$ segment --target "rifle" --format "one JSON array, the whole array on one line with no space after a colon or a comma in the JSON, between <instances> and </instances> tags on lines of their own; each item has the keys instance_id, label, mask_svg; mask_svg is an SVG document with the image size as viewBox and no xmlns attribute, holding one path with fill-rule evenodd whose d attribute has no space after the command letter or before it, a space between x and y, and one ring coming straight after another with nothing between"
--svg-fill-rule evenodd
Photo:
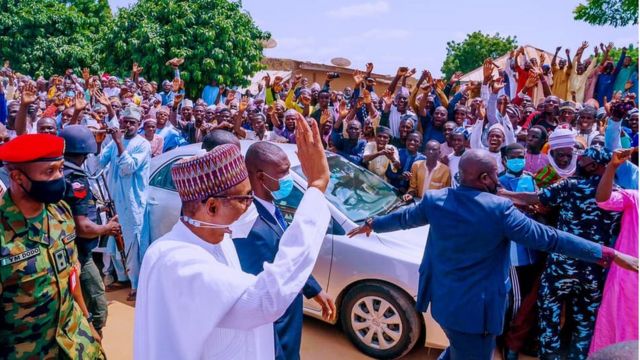
<instances>
[{"instance_id":1,"label":"rifle","mask_svg":"<svg viewBox=\"0 0 640 360\"><path fill-rule=\"evenodd\" d=\"M106 213L107 221L113 218L117 215L114 202L112 200L107 184L104 172L104 168L95 175L88 177L93 180L96 181L101 200L102 200L103 206ZM129 274L127 267L127 253L125 250L125 243L121 232L113 236L114 237L117 249L120 254L125 273L125 274Z\"/></svg>"}]
</instances>

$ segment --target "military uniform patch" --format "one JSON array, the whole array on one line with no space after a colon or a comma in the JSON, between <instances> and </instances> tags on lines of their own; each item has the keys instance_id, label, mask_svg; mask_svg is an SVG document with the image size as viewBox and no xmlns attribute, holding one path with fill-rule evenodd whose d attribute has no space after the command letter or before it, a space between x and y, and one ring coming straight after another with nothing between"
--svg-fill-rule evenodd
<instances>
[{"instance_id":1,"label":"military uniform patch","mask_svg":"<svg viewBox=\"0 0 640 360\"><path fill-rule=\"evenodd\" d=\"M61 273L63 271L68 267L67 255L66 248L65 250L64 248L59 250L54 253L54 259L57 273Z\"/></svg>"},{"instance_id":2,"label":"military uniform patch","mask_svg":"<svg viewBox=\"0 0 640 360\"><path fill-rule=\"evenodd\" d=\"M71 184L74 197L78 198L79 199L84 199L87 195L87 189L84 184L83 184L79 182L74 182Z\"/></svg>"},{"instance_id":3,"label":"military uniform patch","mask_svg":"<svg viewBox=\"0 0 640 360\"><path fill-rule=\"evenodd\" d=\"M0 259L0 265L4 266L16 263L30 258L36 256L40 254L40 249L38 248L34 248L13 256L8 256L4 258Z\"/></svg>"},{"instance_id":4,"label":"military uniform patch","mask_svg":"<svg viewBox=\"0 0 640 360\"><path fill-rule=\"evenodd\" d=\"M76 239L76 233L74 232L64 237L63 238L63 243L66 244L67 244Z\"/></svg>"}]
</instances>

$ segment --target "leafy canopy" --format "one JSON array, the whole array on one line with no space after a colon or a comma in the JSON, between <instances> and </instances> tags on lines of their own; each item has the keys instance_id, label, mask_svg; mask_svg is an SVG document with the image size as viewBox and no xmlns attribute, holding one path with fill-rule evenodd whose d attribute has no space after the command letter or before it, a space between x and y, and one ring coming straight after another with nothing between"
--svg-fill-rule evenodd
<instances>
[{"instance_id":1,"label":"leafy canopy","mask_svg":"<svg viewBox=\"0 0 640 360\"><path fill-rule=\"evenodd\" d=\"M112 15L107 0L21 0L19 1L4 1L0 3L0 58L11 61L14 71L28 74L49 76L55 73L62 74L66 68L90 67L96 71L101 57L97 47L100 34Z\"/></svg>"},{"instance_id":2,"label":"leafy canopy","mask_svg":"<svg viewBox=\"0 0 640 360\"><path fill-rule=\"evenodd\" d=\"M214 80L223 84L248 85L247 76L261 69L262 48L261 41L269 38L270 34L262 31L255 25L250 15L242 10L240 3L223 0L140 0L130 8L120 9L110 30L104 34L103 42L106 70L123 75L129 75L122 72L130 68L135 61L143 68L141 76L156 80L173 78L172 68L165 65L166 60L176 57L185 57L185 62L180 68L188 95L194 96L207 84Z\"/></svg>"},{"instance_id":3,"label":"leafy canopy","mask_svg":"<svg viewBox=\"0 0 640 360\"><path fill-rule=\"evenodd\" d=\"M447 42L447 54L441 70L447 78L457 71L465 73L470 71L482 65L483 62L487 57L496 58L516 48L517 40L515 36L502 37L499 33L492 35L485 34L479 31L470 34L461 42L451 41Z\"/></svg>"},{"instance_id":4,"label":"leafy canopy","mask_svg":"<svg viewBox=\"0 0 640 360\"><path fill-rule=\"evenodd\" d=\"M633 62L636 63L638 62L638 48L633 45L634 44L630 44L626 47L627 49L626 56L631 57ZM622 51L622 47L615 47L609 52L609 56L615 65L620 58ZM603 56L601 52L598 57L598 61L600 62Z\"/></svg>"},{"instance_id":5,"label":"leafy canopy","mask_svg":"<svg viewBox=\"0 0 640 360\"><path fill-rule=\"evenodd\" d=\"M574 20L581 20L593 25L610 25L616 27L638 24L638 0L587 0L587 4L579 4L574 11Z\"/></svg>"}]
</instances>

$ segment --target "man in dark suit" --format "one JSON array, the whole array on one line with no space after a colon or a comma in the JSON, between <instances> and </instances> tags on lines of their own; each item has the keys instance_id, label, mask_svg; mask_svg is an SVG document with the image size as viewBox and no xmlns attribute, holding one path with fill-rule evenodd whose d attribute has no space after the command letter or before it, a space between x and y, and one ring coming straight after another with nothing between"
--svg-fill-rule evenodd
<instances>
[{"instance_id":1,"label":"man in dark suit","mask_svg":"<svg viewBox=\"0 0 640 360\"><path fill-rule=\"evenodd\" d=\"M248 273L255 274L262 272L264 262L272 263L278 250L278 244L287 224L280 210L275 206L274 201L286 198L290 193L294 185L290 172L290 163L285 153L275 144L268 142L255 142L247 151L245 159L253 191L254 199L253 203L257 211L257 216L253 222L245 219L242 226L246 229L239 229L240 234L232 235L240 262L242 270ZM283 315L274 324L276 359L299 359L303 314L303 295L307 298L312 298L321 305L324 319L334 319L336 312L334 302L323 292L321 287L314 278L310 276L302 291Z\"/></svg>"},{"instance_id":2,"label":"man in dark suit","mask_svg":"<svg viewBox=\"0 0 640 360\"><path fill-rule=\"evenodd\" d=\"M619 253L612 249L576 236L535 222L516 209L511 201L494 195L498 188L497 165L491 154L483 150L467 150L459 163L460 187L427 192L420 203L402 211L367 220L364 225L350 231L350 236L362 233L396 231L430 224L428 239L420 269L417 309L424 312L430 303L432 316L442 327L450 342L450 346L441 357L442 359L479 360L491 359L495 344L495 339L502 331L509 287L510 239L530 248L562 254L607 266L614 262L622 267L638 271L638 259Z\"/></svg>"}]
</instances>

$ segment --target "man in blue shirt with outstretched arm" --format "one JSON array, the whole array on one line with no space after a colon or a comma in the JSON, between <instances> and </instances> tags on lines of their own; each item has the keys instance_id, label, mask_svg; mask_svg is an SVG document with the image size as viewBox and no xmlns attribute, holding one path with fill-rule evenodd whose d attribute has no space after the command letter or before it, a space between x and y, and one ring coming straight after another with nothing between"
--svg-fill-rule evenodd
<instances>
[{"instance_id":1,"label":"man in blue shirt with outstretched arm","mask_svg":"<svg viewBox=\"0 0 640 360\"><path fill-rule=\"evenodd\" d=\"M494 158L487 151L473 149L465 152L459 163L460 187L427 192L420 203L405 210L380 217L370 218L361 226L350 231L349 236L373 232L388 232L422 226L430 224L428 239L420 269L418 292L416 308L424 313L430 303L432 316L442 327L450 342L450 347L441 355L440 359L469 360L491 360L496 336L502 333L509 286L510 239L532 249L558 253L607 266L614 262L624 268L638 272L638 259L568 233L535 222L516 209L511 201L496 195L499 185L497 166Z\"/></svg>"}]
</instances>

